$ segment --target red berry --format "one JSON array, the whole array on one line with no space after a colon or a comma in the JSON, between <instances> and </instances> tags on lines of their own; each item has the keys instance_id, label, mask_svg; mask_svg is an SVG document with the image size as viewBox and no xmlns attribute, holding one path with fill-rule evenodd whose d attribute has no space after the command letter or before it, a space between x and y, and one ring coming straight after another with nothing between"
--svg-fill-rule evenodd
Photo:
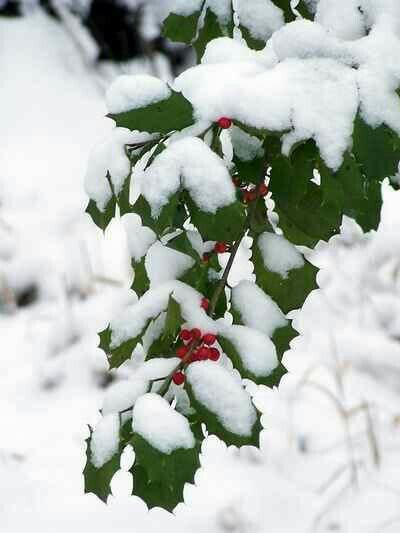
<instances>
[{"instance_id":1,"label":"red berry","mask_svg":"<svg viewBox=\"0 0 400 533\"><path fill-rule=\"evenodd\" d=\"M204 263L208 263L210 259L210 254L208 253L204 253L202 258Z\"/></svg>"},{"instance_id":2,"label":"red berry","mask_svg":"<svg viewBox=\"0 0 400 533\"><path fill-rule=\"evenodd\" d=\"M261 183L258 188L258 192L260 196L265 196L267 195L269 190L267 185L265 183Z\"/></svg>"},{"instance_id":3,"label":"red berry","mask_svg":"<svg viewBox=\"0 0 400 533\"><path fill-rule=\"evenodd\" d=\"M209 359L213 361L218 361L218 360L220 357L220 353L218 349L214 348L209 348Z\"/></svg>"},{"instance_id":4,"label":"red berry","mask_svg":"<svg viewBox=\"0 0 400 533\"><path fill-rule=\"evenodd\" d=\"M193 328L191 331L192 339L200 339L202 337L202 333L201 333L200 329L196 328Z\"/></svg>"},{"instance_id":5,"label":"red berry","mask_svg":"<svg viewBox=\"0 0 400 533\"><path fill-rule=\"evenodd\" d=\"M172 381L177 385L181 385L184 383L185 379L185 375L180 371L176 372L175 372L172 377Z\"/></svg>"},{"instance_id":6,"label":"red berry","mask_svg":"<svg viewBox=\"0 0 400 533\"><path fill-rule=\"evenodd\" d=\"M201 307L206 311L208 310L210 303L208 299L206 298L202 298L201 303Z\"/></svg>"},{"instance_id":7,"label":"red berry","mask_svg":"<svg viewBox=\"0 0 400 533\"><path fill-rule=\"evenodd\" d=\"M215 343L217 338L216 335L209 333L205 335L204 334L202 341L203 339L204 344L209 345L209 346Z\"/></svg>"},{"instance_id":8,"label":"red berry","mask_svg":"<svg viewBox=\"0 0 400 533\"><path fill-rule=\"evenodd\" d=\"M217 242L214 247L214 251L217 253L225 253L228 249L228 247L226 243L222 242Z\"/></svg>"},{"instance_id":9,"label":"red berry","mask_svg":"<svg viewBox=\"0 0 400 533\"><path fill-rule=\"evenodd\" d=\"M198 349L197 354L198 360L203 361L201 360L206 360L209 358L210 352L209 354L210 348L204 347L204 346Z\"/></svg>"},{"instance_id":10,"label":"red berry","mask_svg":"<svg viewBox=\"0 0 400 533\"><path fill-rule=\"evenodd\" d=\"M181 346L176 349L176 354L182 359L186 356L189 350L187 346Z\"/></svg>"},{"instance_id":11,"label":"red berry","mask_svg":"<svg viewBox=\"0 0 400 533\"><path fill-rule=\"evenodd\" d=\"M185 329L181 331L179 335L181 340L185 341L189 341L192 339L192 335L190 331Z\"/></svg>"},{"instance_id":12,"label":"red berry","mask_svg":"<svg viewBox=\"0 0 400 533\"><path fill-rule=\"evenodd\" d=\"M236 177L232 177L232 181L233 183L236 187L240 187L241 183L240 180Z\"/></svg>"},{"instance_id":13,"label":"red berry","mask_svg":"<svg viewBox=\"0 0 400 533\"><path fill-rule=\"evenodd\" d=\"M190 358L190 363L198 361L200 361L199 354L198 356L198 351L193 352Z\"/></svg>"},{"instance_id":14,"label":"red berry","mask_svg":"<svg viewBox=\"0 0 400 533\"><path fill-rule=\"evenodd\" d=\"M230 128L232 124L232 120L230 118L226 117L220 117L217 122L219 127L222 129L226 129Z\"/></svg>"}]
</instances>

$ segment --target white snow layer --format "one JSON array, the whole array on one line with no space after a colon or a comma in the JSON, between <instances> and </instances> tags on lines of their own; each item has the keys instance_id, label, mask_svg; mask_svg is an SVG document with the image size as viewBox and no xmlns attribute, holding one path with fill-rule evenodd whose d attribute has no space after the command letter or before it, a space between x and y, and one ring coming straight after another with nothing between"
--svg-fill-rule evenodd
<instances>
[{"instance_id":1,"label":"white snow layer","mask_svg":"<svg viewBox=\"0 0 400 533\"><path fill-rule=\"evenodd\" d=\"M157 238L155 233L149 228L143 225L139 215L132 213L126 213L121 219L125 229L129 254L136 262L141 260L146 254L151 245L155 242Z\"/></svg>"},{"instance_id":2,"label":"white snow layer","mask_svg":"<svg viewBox=\"0 0 400 533\"><path fill-rule=\"evenodd\" d=\"M180 277L195 264L195 260L188 255L163 245L160 241L156 241L148 250L145 260L145 266L147 275L150 281L151 287L156 287L168 281L174 280Z\"/></svg>"},{"instance_id":3,"label":"white snow layer","mask_svg":"<svg viewBox=\"0 0 400 533\"><path fill-rule=\"evenodd\" d=\"M194 201L202 211L215 213L218 208L231 204L235 199L235 190L228 171L222 159L218 156L200 139L191 137L182 139L170 144L161 154L156 157L150 167L141 174L140 178L142 193L151 206L153 216L158 216L163 206L167 204L170 197L178 191L181 186L188 191Z\"/></svg>"},{"instance_id":4,"label":"white snow layer","mask_svg":"<svg viewBox=\"0 0 400 533\"><path fill-rule=\"evenodd\" d=\"M123 342L129 339L137 336L142 332L149 320L153 319L167 309L170 294L180 304L183 318L187 321L187 327L192 328L196 327L205 332L217 333L217 325L204 311L200 306L202 295L194 289L184 283L177 281L169 281L155 288L152 288L143 295L139 301L129 306L113 320L111 321L112 337L112 346L118 346Z\"/></svg>"},{"instance_id":5,"label":"white snow layer","mask_svg":"<svg viewBox=\"0 0 400 533\"><path fill-rule=\"evenodd\" d=\"M198 120L216 121L220 116L228 116L255 128L285 133L283 151L287 156L295 142L311 138L315 140L327 165L335 170L342 164L344 152L351 147L354 117L360 107L364 119L373 127L383 123L400 133L400 108L396 89L400 83L400 72L397 59L400 53L400 9L394 2L384 8L367 1L363 1L364 16L353 7L357 4L350 0L343 9L346 14L347 28L338 22L342 32L336 31L326 23L325 11L333 8L340 18L341 12L336 3L322 2L318 14L318 22L299 20L283 26L274 33L264 50L256 52L250 50L242 43L226 38L217 39L208 44L201 64L186 71L177 78L175 85L193 104ZM363 36L363 25L368 23L373 26L368 35ZM254 3L243 2L246 10Z\"/></svg>"},{"instance_id":6,"label":"white snow layer","mask_svg":"<svg viewBox=\"0 0 400 533\"><path fill-rule=\"evenodd\" d=\"M230 432L240 436L250 436L256 419L256 412L251 400L250 396L231 372L227 369L218 364L208 361L204 361L191 364L186 371L187 380L191 387L195 398L205 407L215 415L224 428Z\"/></svg>"},{"instance_id":7,"label":"white snow layer","mask_svg":"<svg viewBox=\"0 0 400 533\"><path fill-rule=\"evenodd\" d=\"M289 271L295 269L303 267L305 263L302 255L295 246L282 236L268 232L264 232L258 239L257 243L261 252L265 266L269 271L277 273L283 278L287 278Z\"/></svg>"},{"instance_id":8,"label":"white snow layer","mask_svg":"<svg viewBox=\"0 0 400 533\"><path fill-rule=\"evenodd\" d=\"M115 128L103 142L95 146L90 155L85 180L85 189L88 196L96 202L97 206L100 210L104 210L112 195L111 187L106 177L108 173L114 187L115 193L118 194L122 188L124 182L131 170L130 163L125 150L125 145L132 142L137 142L138 135L144 136L135 132L131 132L125 128Z\"/></svg>"},{"instance_id":9,"label":"white snow layer","mask_svg":"<svg viewBox=\"0 0 400 533\"><path fill-rule=\"evenodd\" d=\"M264 377L269 376L278 364L278 360L275 345L267 335L257 329L253 329L246 326L238 325L233 325L220 328L220 333L225 337L233 344L242 362L244 368L249 371L257 377Z\"/></svg>"},{"instance_id":10,"label":"white snow layer","mask_svg":"<svg viewBox=\"0 0 400 533\"><path fill-rule=\"evenodd\" d=\"M119 444L119 433L120 423L118 414L108 414L101 419L96 426L93 432L91 442L91 461L96 468L100 468L113 457L113 455L117 452Z\"/></svg>"},{"instance_id":11,"label":"white snow layer","mask_svg":"<svg viewBox=\"0 0 400 533\"><path fill-rule=\"evenodd\" d=\"M104 397L102 411L104 415L111 413L119 413L133 406L137 399L148 391L149 385L149 381L136 376L128 380L123 380L112 385L108 388Z\"/></svg>"},{"instance_id":12,"label":"white snow layer","mask_svg":"<svg viewBox=\"0 0 400 533\"><path fill-rule=\"evenodd\" d=\"M155 77L143 74L141 75L122 75L113 82L107 92L106 97L107 107L110 113L120 113L147 106L154 103L167 99L171 94L171 90L165 82Z\"/></svg>"},{"instance_id":13,"label":"white snow layer","mask_svg":"<svg viewBox=\"0 0 400 533\"><path fill-rule=\"evenodd\" d=\"M271 338L276 330L287 325L287 321L282 311L272 298L253 282L244 280L232 289L232 301L233 307L239 311L244 324L249 327L258 330Z\"/></svg>"},{"instance_id":14,"label":"white snow layer","mask_svg":"<svg viewBox=\"0 0 400 533\"><path fill-rule=\"evenodd\" d=\"M165 399L156 394L148 393L139 398L134 407L132 419L132 426L134 433L138 434L155 448L165 454L169 454L178 449L189 449L195 447L195 440L188 421L185 417L173 409Z\"/></svg>"},{"instance_id":15,"label":"white snow layer","mask_svg":"<svg viewBox=\"0 0 400 533\"><path fill-rule=\"evenodd\" d=\"M240 24L248 29L254 38L266 41L271 35L275 31L284 25L284 17L282 9L278 8L271 0L236 0L235 2L236 12L239 18Z\"/></svg>"}]
</instances>

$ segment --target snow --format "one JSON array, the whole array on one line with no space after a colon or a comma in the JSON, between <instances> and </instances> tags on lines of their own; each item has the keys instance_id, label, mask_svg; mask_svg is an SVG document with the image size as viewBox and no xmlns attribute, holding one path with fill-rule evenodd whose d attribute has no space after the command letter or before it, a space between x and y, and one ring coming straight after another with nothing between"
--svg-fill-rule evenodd
<instances>
[{"instance_id":1,"label":"snow","mask_svg":"<svg viewBox=\"0 0 400 533\"><path fill-rule=\"evenodd\" d=\"M156 11L162 20L166 18L170 13L172 13L184 16L188 16L200 10L202 4L202 0L152 0L156 7Z\"/></svg>"},{"instance_id":2,"label":"snow","mask_svg":"<svg viewBox=\"0 0 400 533\"><path fill-rule=\"evenodd\" d=\"M87 171L85 179L85 188L87 195L96 202L98 208L103 211L112 196L111 186L105 176L109 175L116 194L121 191L125 179L129 176L131 168L130 163L125 150L125 145L136 140L137 135L124 128L115 128L104 142L96 146L92 151L89 159Z\"/></svg>"},{"instance_id":3,"label":"snow","mask_svg":"<svg viewBox=\"0 0 400 533\"><path fill-rule=\"evenodd\" d=\"M234 325L220 328L220 333L230 341L238 353L244 367L246 369L252 373L257 377L264 377L269 376L278 365L278 360L275 346L271 340L262 332L257 329L253 329L242 325Z\"/></svg>"},{"instance_id":4,"label":"snow","mask_svg":"<svg viewBox=\"0 0 400 533\"><path fill-rule=\"evenodd\" d=\"M360 4L360 0L338 0L334 3L330 0L319 0L315 17L315 21L329 30L338 37L345 40L354 40L362 37L366 34L366 29L362 14L359 8Z\"/></svg>"},{"instance_id":5,"label":"snow","mask_svg":"<svg viewBox=\"0 0 400 533\"><path fill-rule=\"evenodd\" d=\"M174 357L169 358L154 358L145 362L136 372L135 375L142 377L149 380L157 380L161 378L167 377L172 371L179 363L181 359Z\"/></svg>"},{"instance_id":6,"label":"snow","mask_svg":"<svg viewBox=\"0 0 400 533\"><path fill-rule=\"evenodd\" d=\"M242 161L251 161L257 157L261 157L263 153L262 144L263 144L261 140L255 137L248 134L236 126L232 127L230 132L233 149L235 155Z\"/></svg>"},{"instance_id":7,"label":"snow","mask_svg":"<svg viewBox=\"0 0 400 533\"><path fill-rule=\"evenodd\" d=\"M200 403L216 416L223 427L230 432L243 437L250 436L254 425L256 421L256 412L252 404L250 396L243 388L238 380L234 377L230 371L218 364L208 361L193 363L188 367L186 374L186 378L192 389L196 400Z\"/></svg>"},{"instance_id":8,"label":"snow","mask_svg":"<svg viewBox=\"0 0 400 533\"><path fill-rule=\"evenodd\" d=\"M118 413L124 411L135 404L136 400L141 396L146 393L149 387L149 381L135 377L130 379L121 381L111 385L104 397L102 408L102 412L105 416L111 413Z\"/></svg>"},{"instance_id":9,"label":"snow","mask_svg":"<svg viewBox=\"0 0 400 533\"><path fill-rule=\"evenodd\" d=\"M244 324L249 327L258 330L271 338L276 329L286 326L288 322L283 313L273 299L254 283L246 280L243 280L232 289L232 306L239 311Z\"/></svg>"},{"instance_id":10,"label":"snow","mask_svg":"<svg viewBox=\"0 0 400 533\"><path fill-rule=\"evenodd\" d=\"M138 263L146 254L157 238L155 233L149 228L143 225L140 216L133 213L126 213L121 219L125 229L128 249L130 256Z\"/></svg>"},{"instance_id":11,"label":"snow","mask_svg":"<svg viewBox=\"0 0 400 533\"><path fill-rule=\"evenodd\" d=\"M171 94L171 90L166 83L156 77L142 74L144 75L123 75L117 78L111 85L107 92L106 97L107 107L110 113L115 114L125 112L139 108L148 106L157 102L168 99Z\"/></svg>"},{"instance_id":12,"label":"snow","mask_svg":"<svg viewBox=\"0 0 400 533\"><path fill-rule=\"evenodd\" d=\"M142 396L136 403L133 410L132 421L132 425L133 431L147 441L150 445L164 454L168 455L179 449L192 449L195 445L195 440L187 418L182 415L173 409L166 400L156 394L149 393Z\"/></svg>"},{"instance_id":13,"label":"snow","mask_svg":"<svg viewBox=\"0 0 400 533\"><path fill-rule=\"evenodd\" d=\"M153 216L157 218L163 206L167 205L170 197L178 191L181 187L187 190L198 207L204 212L215 213L217 209L231 204L235 199L235 191L227 169L222 161L201 139L189 137L172 143L160 154L154 160L150 167L137 177L142 185L142 193L151 206Z\"/></svg>"},{"instance_id":14,"label":"snow","mask_svg":"<svg viewBox=\"0 0 400 533\"><path fill-rule=\"evenodd\" d=\"M235 0L235 10L239 18L240 24L249 30L252 36L256 39L267 41L274 32L284 25L284 20L283 11L270 0L253 0L250 2L247 0Z\"/></svg>"},{"instance_id":15,"label":"snow","mask_svg":"<svg viewBox=\"0 0 400 533\"><path fill-rule=\"evenodd\" d=\"M261 252L264 263L267 269L280 275L281 277L286 278L291 270L303 267L305 263L302 255L295 246L282 236L268 232L265 232L258 238L257 243Z\"/></svg>"},{"instance_id":16,"label":"snow","mask_svg":"<svg viewBox=\"0 0 400 533\"><path fill-rule=\"evenodd\" d=\"M119 444L119 431L120 427L119 416L118 414L108 414L101 419L96 426L93 431L91 442L91 461L96 468L100 468L113 457L118 450Z\"/></svg>"},{"instance_id":17,"label":"snow","mask_svg":"<svg viewBox=\"0 0 400 533\"><path fill-rule=\"evenodd\" d=\"M156 287L166 282L178 279L195 264L195 260L188 255L163 245L161 242L157 241L148 250L145 260L145 266L147 275L150 281L150 287Z\"/></svg>"},{"instance_id":18,"label":"snow","mask_svg":"<svg viewBox=\"0 0 400 533\"><path fill-rule=\"evenodd\" d=\"M112 346L118 346L128 339L137 337L143 330L149 320L156 318L159 314L167 309L170 294L180 304L183 318L187 321L187 326L190 328L197 327L206 332L214 333L217 331L217 327L213 320L207 316L203 309L200 307L202 295L188 285L178 281L169 281L155 288L152 288L143 295L138 302L129 306L111 321L112 337Z\"/></svg>"}]
</instances>

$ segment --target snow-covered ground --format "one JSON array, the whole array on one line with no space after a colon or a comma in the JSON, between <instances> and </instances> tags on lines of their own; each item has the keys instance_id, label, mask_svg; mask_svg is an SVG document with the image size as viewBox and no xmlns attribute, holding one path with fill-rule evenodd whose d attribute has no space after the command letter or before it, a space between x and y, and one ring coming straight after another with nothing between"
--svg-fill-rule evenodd
<instances>
[{"instance_id":1,"label":"snow-covered ground","mask_svg":"<svg viewBox=\"0 0 400 533\"><path fill-rule=\"evenodd\" d=\"M196 476L196 486L186 486L185 502L172 514L156 509L149 513L143 501L126 495L132 479L122 469L117 475L108 507L82 490L87 424L95 421L106 383L106 360L97 346L97 333L129 298L128 259L121 227L115 222L103 237L83 212L86 203L83 182L89 149L109 131L111 123L102 117L105 113L103 88L99 74L90 69L69 34L55 22L38 13L16 20L0 19L0 340L0 530L11 533L29 530L35 533L72 532L169 532L304 533L308 532L393 533L400 531L400 298L400 236L399 195L386 185L382 222L378 232L365 236L347 219L341 236L333 239L329 246L320 245L312 260L321 268L318 279L322 290L312 294L294 323L301 334L284 360L290 372L283 380L279 391L262 388L254 392L254 401L263 413L262 452L247 447L238 452L211 437L205 442L201 469ZM16 308L15 300L34 285L39 295L31 305Z\"/></svg>"}]
</instances>

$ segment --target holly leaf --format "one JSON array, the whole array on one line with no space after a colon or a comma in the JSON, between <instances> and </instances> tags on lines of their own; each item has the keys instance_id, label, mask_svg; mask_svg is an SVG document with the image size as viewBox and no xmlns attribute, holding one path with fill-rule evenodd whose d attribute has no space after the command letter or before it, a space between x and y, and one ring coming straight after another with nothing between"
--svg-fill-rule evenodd
<instances>
[{"instance_id":1,"label":"holly leaf","mask_svg":"<svg viewBox=\"0 0 400 533\"><path fill-rule=\"evenodd\" d=\"M398 137L391 129L384 125L374 128L370 126L358 115L354 123L353 140L353 152L358 162L361 166L368 180L380 181L386 177L394 176L397 172L398 166L400 159L400 149Z\"/></svg>"},{"instance_id":2,"label":"holly leaf","mask_svg":"<svg viewBox=\"0 0 400 533\"><path fill-rule=\"evenodd\" d=\"M246 211L244 206L239 202L235 202L225 207L218 209L215 214L201 211L192 200L188 197L187 204L192 222L199 231L204 241L213 240L222 241L228 243L232 243L238 239L242 234L246 219Z\"/></svg>"},{"instance_id":3,"label":"holly leaf","mask_svg":"<svg viewBox=\"0 0 400 533\"><path fill-rule=\"evenodd\" d=\"M129 111L115 114L108 114L107 116L115 121L117 127L124 127L133 130L145 131L151 133L157 133L166 134L175 130L181 130L193 124L193 108L191 104L181 93L171 90L171 94L167 99L156 102L146 106L133 109Z\"/></svg>"},{"instance_id":4,"label":"holly leaf","mask_svg":"<svg viewBox=\"0 0 400 533\"><path fill-rule=\"evenodd\" d=\"M142 498L150 508L159 507L172 511L177 504L183 500L183 491L186 483L194 483L194 474L200 466L199 455L199 443L192 449L178 449L169 454L165 454L156 449L140 435L134 434L131 441L135 452L135 463L131 471L133 475L133 494Z\"/></svg>"},{"instance_id":5,"label":"holly leaf","mask_svg":"<svg viewBox=\"0 0 400 533\"><path fill-rule=\"evenodd\" d=\"M180 304L170 295L168 303L165 325L164 327L163 340L167 341L170 344L176 339L179 332L184 321L182 317Z\"/></svg>"},{"instance_id":6,"label":"holly leaf","mask_svg":"<svg viewBox=\"0 0 400 533\"><path fill-rule=\"evenodd\" d=\"M256 50L261 50L265 47L266 43L265 41L254 37L249 29L241 24L239 27L241 31L242 35L246 42L249 48Z\"/></svg>"},{"instance_id":7,"label":"holly leaf","mask_svg":"<svg viewBox=\"0 0 400 533\"><path fill-rule=\"evenodd\" d=\"M93 493L104 502L107 503L107 498L111 493L110 484L114 475L120 468L120 453L115 454L113 457L100 468L96 468L91 461L91 442L93 431L89 426L90 436L86 441L87 445L86 453L87 461L83 472L84 476L84 489L85 493Z\"/></svg>"},{"instance_id":8,"label":"holly leaf","mask_svg":"<svg viewBox=\"0 0 400 533\"><path fill-rule=\"evenodd\" d=\"M199 30L196 40L193 42L193 46L196 52L198 61L199 63L205 51L207 44L212 40L219 37L223 36L223 32L217 17L213 11L207 7L203 25Z\"/></svg>"},{"instance_id":9,"label":"holly leaf","mask_svg":"<svg viewBox=\"0 0 400 533\"><path fill-rule=\"evenodd\" d=\"M196 11L193 13L186 16L173 13L170 13L163 23L163 27L162 32L163 36L174 42L180 42L190 44L196 35L199 17L200 17L201 11Z\"/></svg>"},{"instance_id":10,"label":"holly leaf","mask_svg":"<svg viewBox=\"0 0 400 533\"><path fill-rule=\"evenodd\" d=\"M144 197L141 194L131 209L131 211L139 215L141 218L143 225L149 227L160 237L164 234L167 229L174 228L174 223L180 201L180 193L178 192L170 197L168 203L161 210L161 212L157 218L153 218L150 205Z\"/></svg>"},{"instance_id":11,"label":"holly leaf","mask_svg":"<svg viewBox=\"0 0 400 533\"><path fill-rule=\"evenodd\" d=\"M149 323L148 321L141 333L136 337L126 341L117 346L113 346L111 340L112 332L109 326L106 329L99 333L100 341L99 347L105 352L108 360L110 369L117 368L120 366L132 356L132 352L141 341Z\"/></svg>"},{"instance_id":12,"label":"holly leaf","mask_svg":"<svg viewBox=\"0 0 400 533\"><path fill-rule=\"evenodd\" d=\"M145 266L145 256L138 262L132 261L132 266L134 273L134 278L131 286L131 290L135 291L135 292L139 298L150 288L150 283Z\"/></svg>"},{"instance_id":13,"label":"holly leaf","mask_svg":"<svg viewBox=\"0 0 400 533\"><path fill-rule=\"evenodd\" d=\"M314 244L320 240L328 240L334 235L338 233L342 219L342 212L339 207L340 201L332 195L335 192L340 195L340 187L326 195L325 189L328 185L323 179L320 186L311 181L319 154L314 141L307 141L295 149L290 159L278 152L274 156L271 162L271 176L269 188L272 192L272 197L275 202L278 214L283 214L280 226L285 235L291 242L304 245Z\"/></svg>"},{"instance_id":14,"label":"holly leaf","mask_svg":"<svg viewBox=\"0 0 400 533\"><path fill-rule=\"evenodd\" d=\"M290 270L286 278L284 278L279 274L268 270L265 266L262 255L257 242L253 242L253 250L252 260L254 267L254 271L256 278L256 283L275 301L285 314L292 310L301 308L306 298L311 291L317 288L316 275L318 269L306 260L303 267Z\"/></svg>"},{"instance_id":15,"label":"holly leaf","mask_svg":"<svg viewBox=\"0 0 400 533\"><path fill-rule=\"evenodd\" d=\"M104 211L99 210L95 201L91 199L90 200L86 209L86 213L90 215L93 221L98 227L104 231L108 225L115 215L116 204L116 200L114 196L109 200L104 210Z\"/></svg>"},{"instance_id":16,"label":"holly leaf","mask_svg":"<svg viewBox=\"0 0 400 533\"><path fill-rule=\"evenodd\" d=\"M187 235L187 231L184 231L178 235L169 241L168 241L167 245L168 247L192 257L195 261L199 261L200 257L197 251L193 247Z\"/></svg>"},{"instance_id":17,"label":"holly leaf","mask_svg":"<svg viewBox=\"0 0 400 533\"><path fill-rule=\"evenodd\" d=\"M377 229L379 223L382 204L381 188L379 182L372 180L368 180L365 175L361 173L361 168L352 154L345 154L343 164L336 174L332 173L321 160L319 170L321 178L325 185L326 194L331 196L331 201L336 201L344 214L354 219L362 228L366 232L372 229Z\"/></svg>"}]
</instances>

